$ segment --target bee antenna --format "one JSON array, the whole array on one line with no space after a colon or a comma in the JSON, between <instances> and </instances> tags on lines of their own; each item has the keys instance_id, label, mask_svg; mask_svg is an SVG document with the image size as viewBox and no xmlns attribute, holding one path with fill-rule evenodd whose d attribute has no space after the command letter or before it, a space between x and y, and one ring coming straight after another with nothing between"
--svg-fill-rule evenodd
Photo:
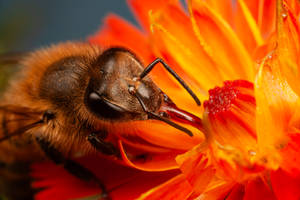
<instances>
[{"instance_id":1,"label":"bee antenna","mask_svg":"<svg viewBox=\"0 0 300 200\"><path fill-rule=\"evenodd\" d=\"M136 97L141 105L143 110L153 119L159 120L164 122L177 129L181 131L186 133L187 134L192 137L193 135L193 133L191 131L184 127L179 125L179 124L176 123L171 121L168 119L161 116L160 115L153 112L147 110L146 106L142 100L138 93L133 93Z\"/></svg>"},{"instance_id":2,"label":"bee antenna","mask_svg":"<svg viewBox=\"0 0 300 200\"><path fill-rule=\"evenodd\" d=\"M153 62L148 65L140 75L139 78L142 79L148 74L149 74L154 67L157 63L161 63L168 72L181 84L184 88L192 97L195 100L196 104L200 106L201 104L201 103L199 99L196 95L191 89L184 81L185 80L181 79L179 75L168 65L160 58L156 58Z\"/></svg>"},{"instance_id":3,"label":"bee antenna","mask_svg":"<svg viewBox=\"0 0 300 200\"><path fill-rule=\"evenodd\" d=\"M35 122L28 125L20 128L13 132L8 135L4 136L5 137L0 138L0 142L2 142L6 140L12 138L10 137L16 136L22 134L27 131L33 128L42 123L44 123L44 120L40 120L40 121Z\"/></svg>"}]
</instances>

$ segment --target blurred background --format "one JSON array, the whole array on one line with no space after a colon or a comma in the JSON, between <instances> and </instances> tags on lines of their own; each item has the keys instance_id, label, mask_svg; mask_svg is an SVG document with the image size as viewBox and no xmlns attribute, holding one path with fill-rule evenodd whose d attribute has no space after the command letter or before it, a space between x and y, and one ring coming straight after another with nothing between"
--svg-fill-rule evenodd
<instances>
[{"instance_id":1,"label":"blurred background","mask_svg":"<svg viewBox=\"0 0 300 200\"><path fill-rule=\"evenodd\" d=\"M12 53L17 52L25 52L49 45L55 43L71 40L84 40L90 35L94 34L100 27L105 16L110 13L115 13L126 19L132 23L138 25L125 0L53 0L49 1L33 0L0 0L0 56L7 52ZM7 87L11 76L18 69L2 65L0 60L0 97Z\"/></svg>"},{"instance_id":2,"label":"blurred background","mask_svg":"<svg viewBox=\"0 0 300 200\"><path fill-rule=\"evenodd\" d=\"M99 28L104 17L109 13L113 12L134 23L136 22L127 5L125 0L85 0L53 0L49 1L33 0L0 0L0 51L25 51L35 49L39 47L62 41L71 40L83 40L88 36L96 32Z\"/></svg>"}]
</instances>

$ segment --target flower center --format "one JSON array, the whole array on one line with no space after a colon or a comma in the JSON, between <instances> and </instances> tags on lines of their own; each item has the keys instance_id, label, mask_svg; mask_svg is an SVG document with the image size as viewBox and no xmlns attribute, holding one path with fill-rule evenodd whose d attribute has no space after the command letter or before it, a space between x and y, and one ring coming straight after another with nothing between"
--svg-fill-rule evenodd
<instances>
[{"instance_id":1,"label":"flower center","mask_svg":"<svg viewBox=\"0 0 300 200\"><path fill-rule=\"evenodd\" d=\"M241 98L245 100L248 99L250 103L255 103L255 99L254 99L252 94L248 94L242 93L241 89L242 90L244 91L248 89L253 90L253 84L249 82L242 80L237 80L233 81L225 81L223 87L216 87L213 89L209 90L209 100L205 101L204 104L204 108L208 111L210 115L214 115L223 112L230 110L232 106L237 104L237 99Z\"/></svg>"},{"instance_id":2,"label":"flower center","mask_svg":"<svg viewBox=\"0 0 300 200\"><path fill-rule=\"evenodd\" d=\"M254 87L252 83L244 80L235 80L233 81L225 81L223 87L219 87L209 90L209 99L204 102L204 108L203 125L207 135L209 135L213 142L211 143L212 147L212 154L218 162L224 162L228 164L232 167L232 174L229 176L235 179L242 180L246 176L235 177L236 174L235 167L238 166L245 171L250 171L255 172L261 169L251 162L255 156L257 151L256 130L256 124L255 120L256 106L254 94Z\"/></svg>"},{"instance_id":3,"label":"flower center","mask_svg":"<svg viewBox=\"0 0 300 200\"><path fill-rule=\"evenodd\" d=\"M255 114L256 106L255 102L253 84L247 81L243 80L236 80L234 81L225 81L223 87L217 87L209 91L209 100L204 102L205 114L206 112L204 119L206 119L208 129L215 137L215 139L224 144L229 144L233 142L239 146L241 143L241 138L244 139L245 135L254 139L256 138L255 127Z\"/></svg>"}]
</instances>

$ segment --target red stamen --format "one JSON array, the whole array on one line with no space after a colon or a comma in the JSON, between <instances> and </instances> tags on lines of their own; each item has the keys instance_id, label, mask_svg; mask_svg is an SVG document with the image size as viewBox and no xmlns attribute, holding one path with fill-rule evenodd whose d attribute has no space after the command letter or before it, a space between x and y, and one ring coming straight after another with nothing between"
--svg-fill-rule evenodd
<instances>
[{"instance_id":1,"label":"red stamen","mask_svg":"<svg viewBox=\"0 0 300 200\"><path fill-rule=\"evenodd\" d=\"M215 115L215 114L227 111L231 108L234 103L236 107L236 100L239 99L245 101L246 101L252 104L254 103L255 105L255 100L252 94L246 94L248 93L243 91L249 89L252 93L253 91L253 84L247 81L243 80L236 80L234 81L228 81L224 82L224 86L222 87L217 87L213 89L209 90L209 100L205 101L204 103L204 107L208 111L210 115Z\"/></svg>"}]
</instances>

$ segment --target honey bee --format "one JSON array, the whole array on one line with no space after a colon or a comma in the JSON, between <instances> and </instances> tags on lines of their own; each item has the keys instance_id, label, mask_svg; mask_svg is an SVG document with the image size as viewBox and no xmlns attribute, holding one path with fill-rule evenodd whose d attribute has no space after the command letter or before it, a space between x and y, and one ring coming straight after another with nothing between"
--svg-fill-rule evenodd
<instances>
[{"instance_id":1,"label":"honey bee","mask_svg":"<svg viewBox=\"0 0 300 200\"><path fill-rule=\"evenodd\" d=\"M27 54L19 63L23 68L20 74L14 80L2 99L0 107L0 163L12 163L18 161L25 161L42 157L44 154L56 163L61 164L68 170L86 180L94 180L94 176L86 169L70 159L77 152L85 153L95 150L106 155L120 156L115 143L117 136L113 133L118 127L118 123L125 124L122 130L131 129L130 124L126 128L126 122L154 119L162 121L190 136L194 135L191 131L171 120L170 115L175 121L190 120L190 115L177 108L171 100L147 75L157 63L162 63L167 70L189 93L200 106L200 101L194 93L180 77L161 59L157 59L145 68L141 62L134 53L124 48L114 47L106 49L94 45L83 43L69 42L56 45ZM29 142L32 147L28 149ZM81 172L76 174L76 170Z\"/></svg>"}]
</instances>

